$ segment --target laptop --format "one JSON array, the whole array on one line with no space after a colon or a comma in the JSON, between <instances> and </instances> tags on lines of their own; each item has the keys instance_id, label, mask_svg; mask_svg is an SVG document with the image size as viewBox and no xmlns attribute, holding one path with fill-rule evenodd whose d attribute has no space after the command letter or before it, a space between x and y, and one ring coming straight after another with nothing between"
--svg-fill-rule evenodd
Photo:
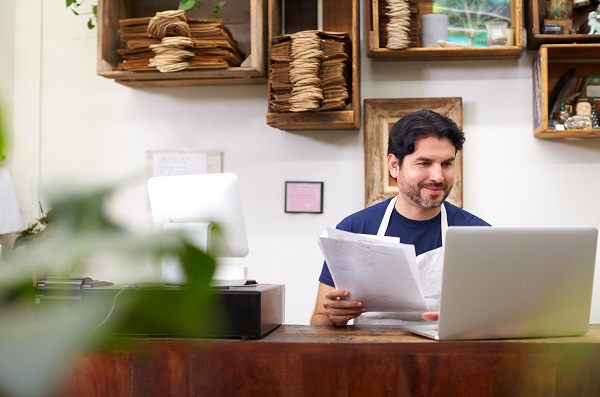
<instances>
[{"instance_id":1,"label":"laptop","mask_svg":"<svg viewBox=\"0 0 600 397\"><path fill-rule=\"evenodd\" d=\"M404 326L404 330L438 340L465 340L583 336L588 330L596 256L598 229L593 227L528 227L522 228L500 227L449 227L446 236L439 315L438 323Z\"/></svg>"}]
</instances>

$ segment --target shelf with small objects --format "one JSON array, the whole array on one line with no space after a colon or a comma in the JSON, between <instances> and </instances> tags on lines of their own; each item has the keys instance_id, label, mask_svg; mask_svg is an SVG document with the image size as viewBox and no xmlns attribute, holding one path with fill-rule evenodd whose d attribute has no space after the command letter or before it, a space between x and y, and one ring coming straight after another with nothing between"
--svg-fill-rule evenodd
<instances>
[{"instance_id":1,"label":"shelf with small objects","mask_svg":"<svg viewBox=\"0 0 600 397\"><path fill-rule=\"evenodd\" d=\"M218 8L218 14L214 14L213 7L218 7L219 2L196 2L197 6L182 13L177 11L181 0L98 0L98 28L97 75L112 79L121 84L132 87L213 85L218 84L266 84L266 30L267 0L229 0ZM155 26L154 32L149 31L150 26Z\"/></svg>"},{"instance_id":2,"label":"shelf with small objects","mask_svg":"<svg viewBox=\"0 0 600 397\"><path fill-rule=\"evenodd\" d=\"M269 0L268 99L267 125L284 130L360 130L360 70L359 0L321 0L322 20L318 21L318 2L314 0L295 1Z\"/></svg>"},{"instance_id":3,"label":"shelf with small objects","mask_svg":"<svg viewBox=\"0 0 600 397\"><path fill-rule=\"evenodd\" d=\"M463 60L485 60L518 59L524 53L523 6L522 0L504 0L484 2L471 0L461 3L461 7L456 7L451 0L365 0L365 13L367 56L374 60L422 61ZM506 22L506 37L495 38L489 35L485 24L493 21ZM434 18L430 15L447 15L440 23L440 18Z\"/></svg>"},{"instance_id":4,"label":"shelf with small objects","mask_svg":"<svg viewBox=\"0 0 600 397\"><path fill-rule=\"evenodd\" d=\"M600 43L600 13L598 9L600 5L597 0L529 0L528 5L526 22L527 28L527 49L536 50L543 44L567 44L576 43L589 44Z\"/></svg>"},{"instance_id":5,"label":"shelf with small objects","mask_svg":"<svg viewBox=\"0 0 600 397\"><path fill-rule=\"evenodd\" d=\"M598 121L598 111L600 111L600 44L546 44L540 46L533 65L534 99L534 134L535 138L554 139L579 138L600 138L600 125Z\"/></svg>"}]
</instances>

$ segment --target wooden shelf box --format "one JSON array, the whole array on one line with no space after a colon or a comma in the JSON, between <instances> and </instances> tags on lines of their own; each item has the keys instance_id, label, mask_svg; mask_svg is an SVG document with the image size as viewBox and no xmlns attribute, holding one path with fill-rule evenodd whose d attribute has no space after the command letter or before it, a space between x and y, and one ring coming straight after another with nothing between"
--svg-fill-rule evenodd
<instances>
[{"instance_id":1,"label":"wooden shelf box","mask_svg":"<svg viewBox=\"0 0 600 397\"><path fill-rule=\"evenodd\" d=\"M527 49L536 50L543 44L560 44L583 43L591 44L594 43L600 43L600 35L588 35L589 29L587 22L589 12L594 10L597 6L597 2L593 2L588 6L573 9L572 23L579 28L578 34L543 34L544 19L546 18L545 6L547 0L529 0L528 5L526 22L527 26Z\"/></svg>"},{"instance_id":2,"label":"wooden shelf box","mask_svg":"<svg viewBox=\"0 0 600 397\"><path fill-rule=\"evenodd\" d=\"M475 47L411 47L404 49L389 49L385 47L385 30L380 25L381 21L380 8L386 0L365 0L365 15L367 51L367 56L377 61L382 60L417 61L430 60L485 60L516 59L520 57L524 51L524 46L522 30L523 10L522 0L512 0L511 5L511 20L510 27L515 30L514 46ZM418 0L419 17L426 14L431 14L433 7L432 0Z\"/></svg>"},{"instance_id":3,"label":"wooden shelf box","mask_svg":"<svg viewBox=\"0 0 600 397\"><path fill-rule=\"evenodd\" d=\"M600 129L569 130L561 131L549 127L549 99L554 89L561 78L570 68L575 68L578 75L600 74L600 44L547 44L541 46L533 64L534 100L534 134L535 138L553 139L576 138L600 138Z\"/></svg>"},{"instance_id":4,"label":"wooden shelf box","mask_svg":"<svg viewBox=\"0 0 600 397\"><path fill-rule=\"evenodd\" d=\"M113 79L117 82L130 87L207 85L218 84L250 84L266 82L266 28L267 0L228 0L221 10L218 16L231 32L239 47L244 51L246 58L241 66L219 69L184 70L176 72L164 73L157 71L125 71L117 69L120 59L116 49L124 48L125 44L121 40L119 34L119 20L130 18L152 17L159 11L176 10L180 0L98 0L98 30L97 71L98 75ZM212 5L204 2L198 11L187 11L189 17L201 17L210 16Z\"/></svg>"},{"instance_id":5,"label":"wooden shelf box","mask_svg":"<svg viewBox=\"0 0 600 397\"><path fill-rule=\"evenodd\" d=\"M322 32L340 32L349 34L351 51L351 68L350 103L345 109L334 111L275 112L269 103L267 116L267 125L284 130L326 130L345 129L356 130L360 129L360 74L359 65L360 59L359 0L322 0ZM292 23L283 22L283 0L269 0L268 18L269 22L269 49L268 64L271 65L271 46L274 38L283 34L289 34L305 30L313 30L315 24L308 24L303 28L302 24L305 19L303 15ZM269 94L271 91L271 81L269 81ZM294 26L294 31L289 31L290 26ZM283 26L287 26L288 30L284 32Z\"/></svg>"}]
</instances>

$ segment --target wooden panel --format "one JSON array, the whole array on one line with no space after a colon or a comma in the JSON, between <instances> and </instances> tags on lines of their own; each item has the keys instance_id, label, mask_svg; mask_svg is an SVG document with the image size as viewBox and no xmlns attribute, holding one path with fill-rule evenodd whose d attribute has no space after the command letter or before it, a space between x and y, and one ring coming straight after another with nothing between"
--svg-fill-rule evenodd
<instances>
[{"instance_id":1,"label":"wooden panel","mask_svg":"<svg viewBox=\"0 0 600 397\"><path fill-rule=\"evenodd\" d=\"M425 47L412 47L400 50L390 49L380 45L378 16L377 9L379 0L365 0L365 18L366 30L365 35L367 43L367 56L377 61L394 60L406 61L439 60L487 60L516 59L521 56L525 48L522 35L523 23L523 0L513 0L511 4L511 26L515 32L515 45L502 47L483 47L469 48L451 47L445 48ZM421 15L430 12L432 0L419 0Z\"/></svg>"},{"instance_id":2,"label":"wooden panel","mask_svg":"<svg viewBox=\"0 0 600 397\"><path fill-rule=\"evenodd\" d=\"M585 337L441 342L406 334L396 327L374 326L351 326L342 328L283 325L262 339L250 341L226 340L160 339L131 341L130 345L102 353L83 353L74 358L72 367L56 396L63 396L177 396L368 396L529 396L600 396L600 382L597 377L597 370L600 366L600 326L592 326Z\"/></svg>"},{"instance_id":3,"label":"wooden panel","mask_svg":"<svg viewBox=\"0 0 600 397\"><path fill-rule=\"evenodd\" d=\"M116 50L124 47L118 33L119 19L154 16L156 12L177 8L179 1L173 0L164 1L158 0L98 0L98 22L97 74L113 79L117 82L131 87L174 86L224 84L261 84L266 82L267 0L229 0L222 8L218 16L231 32L238 45L247 55L241 66L222 69L207 69L162 73L158 71L149 71L139 72L118 70L119 56ZM212 15L207 2L197 11L188 11L189 17L206 17Z\"/></svg>"},{"instance_id":4,"label":"wooden panel","mask_svg":"<svg viewBox=\"0 0 600 397\"><path fill-rule=\"evenodd\" d=\"M344 129L355 130L360 129L360 63L359 0L322 0L323 16L323 31L348 33L351 41L351 72L350 103L346 109L338 111L308 112L293 112L277 113L269 106L266 118L268 125L284 130L335 130ZM269 43L273 43L273 38L283 34L282 23L278 23L277 19L283 9L283 0L269 0ZM269 51L269 65L271 59ZM271 21L272 17L276 21Z\"/></svg>"},{"instance_id":5,"label":"wooden panel","mask_svg":"<svg viewBox=\"0 0 600 397\"><path fill-rule=\"evenodd\" d=\"M285 31L286 34L296 33L297 32L307 30L314 30L318 29L318 4L317 0L286 0L284 9Z\"/></svg>"},{"instance_id":6,"label":"wooden panel","mask_svg":"<svg viewBox=\"0 0 600 397\"><path fill-rule=\"evenodd\" d=\"M600 74L600 44L547 44L541 46L536 57L533 67L534 95L534 136L538 138L551 139L578 138L600 138L600 129L574 130L559 131L549 128L549 98L559 79L568 69L575 68L578 74L582 75L589 74Z\"/></svg>"}]
</instances>

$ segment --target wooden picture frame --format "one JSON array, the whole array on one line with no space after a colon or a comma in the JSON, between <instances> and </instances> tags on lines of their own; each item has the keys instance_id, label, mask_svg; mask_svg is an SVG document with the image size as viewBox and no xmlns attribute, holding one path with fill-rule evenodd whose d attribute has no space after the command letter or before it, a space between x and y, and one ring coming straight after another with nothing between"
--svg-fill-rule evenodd
<instances>
[{"instance_id":1,"label":"wooden picture frame","mask_svg":"<svg viewBox=\"0 0 600 397\"><path fill-rule=\"evenodd\" d=\"M448 98L409 98L387 99L364 99L364 148L365 170L365 207L375 204L398 194L398 189L395 181L390 177L387 164L387 148L390 129L397 120L408 114L421 109L429 109L448 117L454 121L462 130L462 98L458 97ZM452 204L462 207L462 193L463 189L462 174L463 160L462 151L458 151L455 166L455 177L453 189L447 199Z\"/></svg>"}]
</instances>

